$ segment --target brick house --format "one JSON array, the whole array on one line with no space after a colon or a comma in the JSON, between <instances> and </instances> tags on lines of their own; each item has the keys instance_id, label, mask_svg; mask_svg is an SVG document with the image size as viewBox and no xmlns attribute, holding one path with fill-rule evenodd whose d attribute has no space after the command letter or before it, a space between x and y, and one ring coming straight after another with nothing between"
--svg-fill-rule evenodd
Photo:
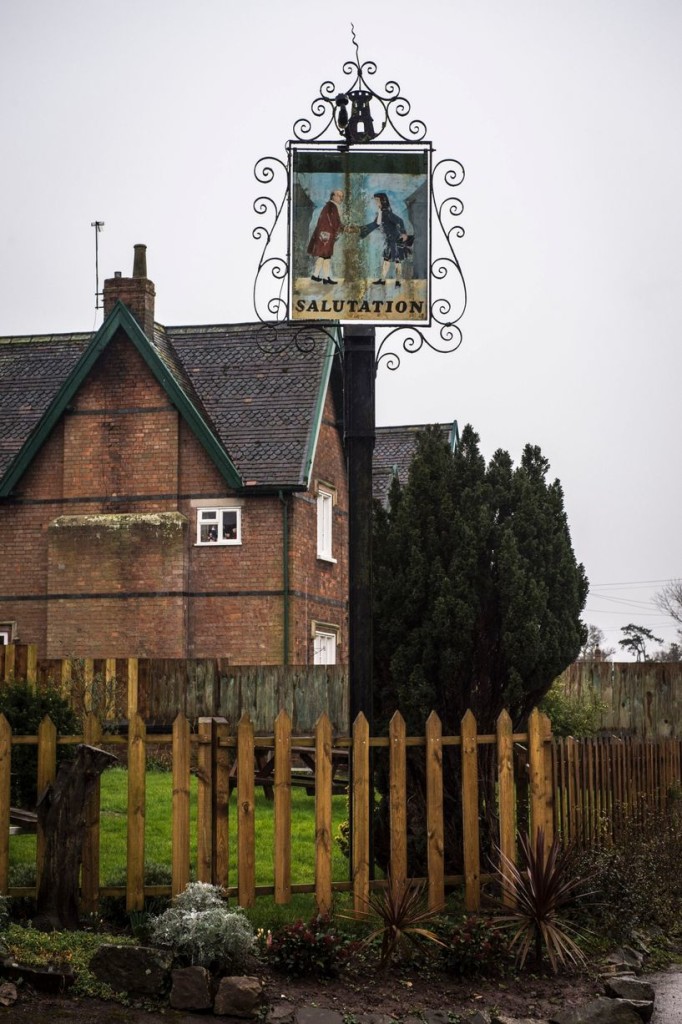
<instances>
[{"instance_id":1,"label":"brick house","mask_svg":"<svg viewBox=\"0 0 682 1024\"><path fill-rule=\"evenodd\" d=\"M330 337L313 326L316 344L303 354L285 333L270 347L259 324L164 327L154 321L155 288L147 277L144 247L137 247L133 277L108 279L104 286L104 323L96 333L0 338L0 640L37 644L39 656L226 658L233 664L344 663L347 655L347 489L341 425L341 376Z\"/></svg>"}]
</instances>

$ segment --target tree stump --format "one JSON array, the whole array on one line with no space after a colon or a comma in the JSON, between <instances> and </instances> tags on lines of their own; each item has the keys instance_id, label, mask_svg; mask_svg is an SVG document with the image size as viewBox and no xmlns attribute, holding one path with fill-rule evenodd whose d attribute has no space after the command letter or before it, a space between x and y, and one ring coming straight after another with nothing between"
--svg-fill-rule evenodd
<instances>
[{"instance_id":1,"label":"tree stump","mask_svg":"<svg viewBox=\"0 0 682 1024\"><path fill-rule=\"evenodd\" d=\"M38 799L37 816L45 838L45 851L37 898L37 916L33 923L36 928L47 931L59 929L76 930L79 925L78 901L79 875L86 824L85 812L88 801L103 770L117 760L115 756L97 748L79 743L74 761L61 766L56 779Z\"/></svg>"}]
</instances>

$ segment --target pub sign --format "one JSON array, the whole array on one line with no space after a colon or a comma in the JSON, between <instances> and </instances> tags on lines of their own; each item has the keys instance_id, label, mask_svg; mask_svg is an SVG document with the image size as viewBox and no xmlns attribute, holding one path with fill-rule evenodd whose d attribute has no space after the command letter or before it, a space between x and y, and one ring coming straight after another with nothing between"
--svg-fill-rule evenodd
<instances>
[{"instance_id":1,"label":"pub sign","mask_svg":"<svg viewBox=\"0 0 682 1024\"><path fill-rule=\"evenodd\" d=\"M354 147L352 151L293 146L290 156L289 220L290 286L290 318L294 320L322 320L428 324L430 320L430 148L419 148L377 152Z\"/></svg>"}]
</instances>

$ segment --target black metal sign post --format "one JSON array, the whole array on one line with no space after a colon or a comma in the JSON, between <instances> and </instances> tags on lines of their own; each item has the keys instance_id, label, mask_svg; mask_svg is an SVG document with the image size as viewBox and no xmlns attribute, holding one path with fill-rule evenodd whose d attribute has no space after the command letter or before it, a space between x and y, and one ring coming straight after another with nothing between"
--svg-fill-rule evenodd
<instances>
[{"instance_id":1,"label":"black metal sign post","mask_svg":"<svg viewBox=\"0 0 682 1024\"><path fill-rule=\"evenodd\" d=\"M356 58L343 65L349 84L340 91L327 79L311 105L312 117L299 118L294 125L285 160L267 156L256 163L255 179L274 189L280 180L285 184L280 198L262 194L254 202L254 211L262 218L252 235L264 243L254 284L254 307L264 327L265 344L278 346L278 327L287 325L287 342L307 352L323 332L331 339L343 364L344 398L344 430L349 496L349 675L351 728L360 711L373 725L372 541L373 518L372 465L375 436L375 377L379 364L396 371L401 362L398 350L414 354L425 345L438 352L454 352L462 342L459 322L466 308L466 286L452 242L465 234L458 221L464 205L451 191L465 179L462 164L450 158L434 164L424 122L410 117L411 105L392 79L379 91L370 83L378 68L372 61L361 62L353 31Z\"/></svg>"},{"instance_id":2,"label":"black metal sign post","mask_svg":"<svg viewBox=\"0 0 682 1024\"><path fill-rule=\"evenodd\" d=\"M372 464L375 439L375 329L371 325L345 325L343 333L344 385L344 418L349 500L349 669L351 726L361 711L367 718L372 736L373 716L373 635L372 612L372 541L373 523Z\"/></svg>"}]
</instances>

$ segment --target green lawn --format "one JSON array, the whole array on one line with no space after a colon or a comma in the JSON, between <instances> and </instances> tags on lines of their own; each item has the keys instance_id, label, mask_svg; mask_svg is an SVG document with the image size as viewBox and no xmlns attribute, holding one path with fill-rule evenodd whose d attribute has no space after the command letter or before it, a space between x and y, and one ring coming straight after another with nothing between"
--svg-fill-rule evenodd
<instances>
[{"instance_id":1,"label":"green lawn","mask_svg":"<svg viewBox=\"0 0 682 1024\"><path fill-rule=\"evenodd\" d=\"M100 884L105 885L111 879L121 880L125 873L126 860L127 771L123 768L113 768L104 773L101 780ZM170 772L148 771L146 778L145 862L171 866L171 823L172 777ZM304 789L296 788L292 792L292 883L312 883L314 879L314 798L306 795ZM274 804L264 797L259 787L256 792L255 826L256 830L256 885L274 885L273 836ZM35 863L35 835L10 837L10 864ZM230 884L237 884L237 822L236 795L234 791L229 804L230 836ZM197 780L193 775L191 782L191 869L196 871L196 800ZM333 876L335 880L347 879L348 865L335 842L333 848ZM335 796L333 800L333 836L337 831L338 825L347 815L347 801L345 796Z\"/></svg>"}]
</instances>

